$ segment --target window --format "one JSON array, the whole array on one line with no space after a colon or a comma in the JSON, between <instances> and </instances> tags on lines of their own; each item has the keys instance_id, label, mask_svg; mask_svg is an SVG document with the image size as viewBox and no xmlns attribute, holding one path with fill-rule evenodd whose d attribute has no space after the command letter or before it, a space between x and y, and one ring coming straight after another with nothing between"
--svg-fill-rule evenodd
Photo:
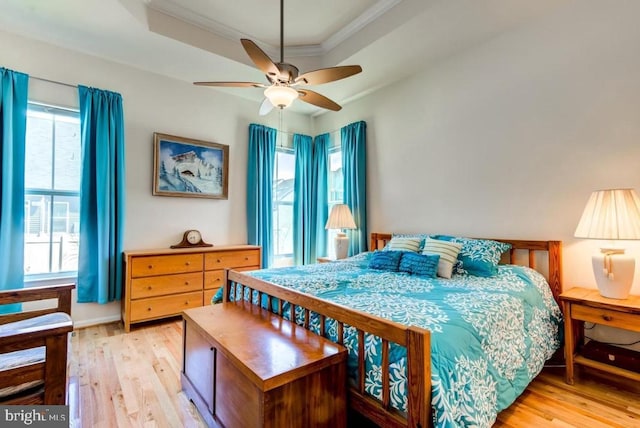
<instances>
[{"instance_id":1,"label":"window","mask_svg":"<svg viewBox=\"0 0 640 428\"><path fill-rule=\"evenodd\" d=\"M293 197L295 170L295 156L292 150L284 148L278 148L276 151L274 172L273 193L273 232L274 266L284 266L293 264Z\"/></svg>"},{"instance_id":2,"label":"window","mask_svg":"<svg viewBox=\"0 0 640 428\"><path fill-rule=\"evenodd\" d=\"M343 203L344 199L344 194L341 145L330 149L329 153L328 190L328 200L329 214L334 205ZM328 233L327 237L330 244L327 249L329 257L335 257L335 251L334 246L330 243L333 243L338 232L337 230L332 229L327 231Z\"/></svg>"},{"instance_id":3,"label":"window","mask_svg":"<svg viewBox=\"0 0 640 428\"><path fill-rule=\"evenodd\" d=\"M80 124L79 113L75 111L32 103L28 104L27 119L25 169L25 251L24 270L25 276L52 276L60 273L77 271L78 258L80 169L81 165Z\"/></svg>"}]
</instances>

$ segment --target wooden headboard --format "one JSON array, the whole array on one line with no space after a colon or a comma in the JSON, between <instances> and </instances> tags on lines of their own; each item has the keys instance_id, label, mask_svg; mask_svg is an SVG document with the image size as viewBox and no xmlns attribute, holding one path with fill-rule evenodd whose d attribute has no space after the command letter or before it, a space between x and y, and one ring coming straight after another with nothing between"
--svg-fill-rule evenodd
<instances>
[{"instance_id":1,"label":"wooden headboard","mask_svg":"<svg viewBox=\"0 0 640 428\"><path fill-rule=\"evenodd\" d=\"M547 279L555 300L559 303L559 296L562 291L562 241L515 240L488 238L497 241L511 244L511 250L503 256L501 263L522 265L527 266L542 273ZM371 233L370 246L370 250L382 249L392 238L392 234L388 233ZM538 267L536 255L541 252L546 252L548 259L547 272L544 271L545 266ZM521 252L529 253L524 259L517 255Z\"/></svg>"}]
</instances>

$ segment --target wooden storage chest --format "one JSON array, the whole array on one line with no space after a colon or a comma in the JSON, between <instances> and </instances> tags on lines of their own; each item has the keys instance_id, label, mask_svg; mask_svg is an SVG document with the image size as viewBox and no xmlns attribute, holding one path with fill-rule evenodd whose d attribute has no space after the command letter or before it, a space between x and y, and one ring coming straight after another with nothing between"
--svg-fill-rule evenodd
<instances>
[{"instance_id":1,"label":"wooden storage chest","mask_svg":"<svg viewBox=\"0 0 640 428\"><path fill-rule=\"evenodd\" d=\"M183 389L196 406L209 426L255 428L317 427L338 428L346 426L347 391L346 366L347 353L345 348L256 306L246 302L228 302L200 308L183 311L184 325L183 332L184 360L181 380Z\"/></svg>"}]
</instances>

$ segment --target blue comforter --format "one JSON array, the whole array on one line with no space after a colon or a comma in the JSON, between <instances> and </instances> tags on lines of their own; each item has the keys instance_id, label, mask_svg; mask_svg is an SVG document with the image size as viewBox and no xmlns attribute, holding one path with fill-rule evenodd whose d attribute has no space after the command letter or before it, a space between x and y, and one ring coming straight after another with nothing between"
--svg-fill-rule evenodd
<instances>
[{"instance_id":1,"label":"blue comforter","mask_svg":"<svg viewBox=\"0 0 640 428\"><path fill-rule=\"evenodd\" d=\"M445 427L469 426L488 427L494 423L498 412L511 404L541 370L545 361L558 349L561 313L543 276L528 267L510 265L500 266L496 276L489 278L455 274L452 279L429 278L368 268L370 252L338 262L246 272L251 276L317 296L324 299L407 325L413 325L431 330L432 402L435 425ZM390 355L391 404L401 411L406 411L406 353L404 348L392 345ZM365 335L365 358L367 365L365 386L368 393L381 399L381 340L371 335ZM349 351L350 371L355 378L357 360L357 335L354 329L346 327L344 343ZM326 330L328 338L336 339L336 322L327 319ZM319 317L311 316L311 328L318 332ZM300 320L302 312L295 317Z\"/></svg>"}]
</instances>

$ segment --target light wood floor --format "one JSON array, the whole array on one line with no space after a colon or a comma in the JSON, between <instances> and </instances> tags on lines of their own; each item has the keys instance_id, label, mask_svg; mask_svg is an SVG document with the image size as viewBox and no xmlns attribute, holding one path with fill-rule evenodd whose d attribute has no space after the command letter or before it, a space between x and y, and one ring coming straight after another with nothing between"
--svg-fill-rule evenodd
<instances>
[{"instance_id":1,"label":"light wood floor","mask_svg":"<svg viewBox=\"0 0 640 428\"><path fill-rule=\"evenodd\" d=\"M181 391L179 376L182 360L181 321L170 321L136 328L129 334L124 333L120 324L110 324L76 330L72 338L72 354L70 374L78 377L82 427L201 427L205 426L193 405ZM563 382L564 369L546 368L513 405L499 415L495 427L619 427L623 428L640 427L640 384L620 380L612 376L604 376L595 371L579 370L576 385L570 386Z\"/></svg>"}]
</instances>

